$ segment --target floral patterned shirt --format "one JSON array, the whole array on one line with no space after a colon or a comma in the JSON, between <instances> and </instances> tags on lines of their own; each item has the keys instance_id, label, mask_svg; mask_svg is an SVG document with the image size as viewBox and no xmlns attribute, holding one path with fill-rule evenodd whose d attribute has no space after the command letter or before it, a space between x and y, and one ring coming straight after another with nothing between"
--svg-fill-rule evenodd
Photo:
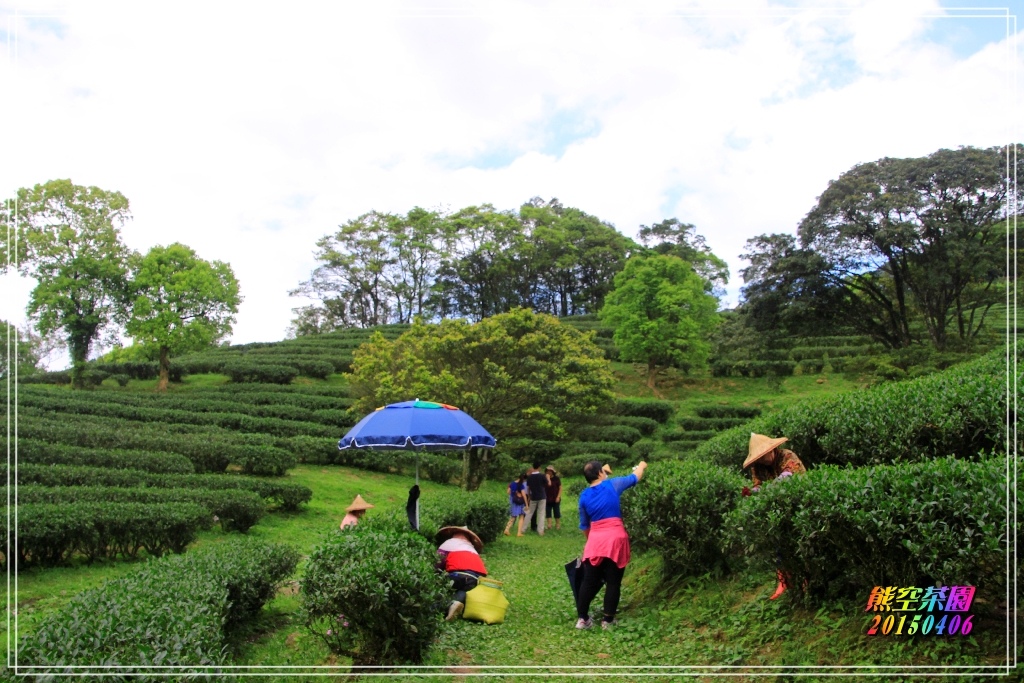
<instances>
[{"instance_id":1,"label":"floral patterned shirt","mask_svg":"<svg viewBox=\"0 0 1024 683\"><path fill-rule=\"evenodd\" d=\"M765 467L760 467L755 463L751 468L751 474L752 482L754 487L760 487L764 481L770 481L779 477L782 473L787 472L791 474L801 474L806 472L806 469L798 457L793 451L779 448L779 455L771 466ZM764 476L764 480L760 479Z\"/></svg>"}]
</instances>

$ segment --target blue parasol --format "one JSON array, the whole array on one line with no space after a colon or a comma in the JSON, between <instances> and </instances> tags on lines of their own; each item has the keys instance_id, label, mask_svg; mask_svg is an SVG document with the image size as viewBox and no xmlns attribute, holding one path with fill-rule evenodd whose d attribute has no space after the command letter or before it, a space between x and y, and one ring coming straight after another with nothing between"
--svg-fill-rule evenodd
<instances>
[{"instance_id":1,"label":"blue parasol","mask_svg":"<svg viewBox=\"0 0 1024 683\"><path fill-rule=\"evenodd\" d=\"M417 400L385 405L367 415L348 431L338 444L340 450L352 448L375 450L396 450L429 451L466 450L479 447L492 448L497 444L495 438L474 419L453 405ZM415 478L418 492L419 459L417 455ZM416 503L416 518L413 526L418 528L418 497Z\"/></svg>"}]
</instances>

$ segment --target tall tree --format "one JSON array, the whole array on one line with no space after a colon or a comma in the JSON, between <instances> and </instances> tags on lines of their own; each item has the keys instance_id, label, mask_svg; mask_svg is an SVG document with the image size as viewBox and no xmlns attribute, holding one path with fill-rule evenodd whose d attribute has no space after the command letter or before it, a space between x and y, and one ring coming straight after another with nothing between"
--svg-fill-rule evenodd
<instances>
[{"instance_id":1,"label":"tall tree","mask_svg":"<svg viewBox=\"0 0 1024 683\"><path fill-rule=\"evenodd\" d=\"M49 346L43 337L33 334L30 329L20 329L4 320L0 320L0 345L4 346L0 352L0 379L15 375L15 371L19 377L29 375L37 371L40 363L49 350Z\"/></svg>"},{"instance_id":2,"label":"tall tree","mask_svg":"<svg viewBox=\"0 0 1024 683\"><path fill-rule=\"evenodd\" d=\"M212 344L230 333L241 298L238 283L229 264L219 261L208 262L198 257L194 250L178 242L165 247L154 246L138 263L133 282L134 304L126 329L128 335L145 344L151 344L159 348L159 377L157 389L162 392L168 387L170 355L203 348Z\"/></svg>"},{"instance_id":3,"label":"tall tree","mask_svg":"<svg viewBox=\"0 0 1024 683\"><path fill-rule=\"evenodd\" d=\"M54 180L34 187L18 189L16 200L9 204L14 220L15 240L0 245L0 256L5 272L15 265L20 273L33 277L38 282L31 293L27 311L37 330L44 336L60 332L66 340L72 364L72 386L81 389L84 368L93 346L105 332L113 333L125 317L128 299L128 249L121 243L120 228L130 217L128 201L121 193L75 185L69 180Z\"/></svg>"},{"instance_id":4,"label":"tall tree","mask_svg":"<svg viewBox=\"0 0 1024 683\"><path fill-rule=\"evenodd\" d=\"M607 223L578 209L562 206L556 198L547 202L535 197L520 208L520 217L533 248L531 257L535 265L537 284L533 305L535 310L561 316L598 312L611 288L614 275L621 270L628 256L637 250L638 246Z\"/></svg>"},{"instance_id":5,"label":"tall tree","mask_svg":"<svg viewBox=\"0 0 1024 683\"><path fill-rule=\"evenodd\" d=\"M670 366L693 367L706 363L710 347L708 336L718 321L717 310L718 299L705 290L705 279L698 275L690 264L675 256L655 254L630 258L625 267L615 278L615 285L599 314L601 319L615 328L613 339L623 360L646 363L648 370L647 386L654 391L658 370Z\"/></svg>"},{"instance_id":6,"label":"tall tree","mask_svg":"<svg viewBox=\"0 0 1024 683\"><path fill-rule=\"evenodd\" d=\"M650 226L642 225L638 233L641 243L659 254L675 256L691 264L693 268L707 282L706 289L718 296L722 295L728 282L729 271L727 263L714 254L708 246L704 237L696 233L696 228L693 224L683 223L675 218L669 218Z\"/></svg>"},{"instance_id":7,"label":"tall tree","mask_svg":"<svg viewBox=\"0 0 1024 683\"><path fill-rule=\"evenodd\" d=\"M925 158L885 159L858 165L830 183L798 228L802 246L819 252L826 262L823 274L852 298L865 303L879 340L897 349L913 342L910 320L916 309L921 313L932 341L940 350L947 345L950 321L954 321L958 336L965 341L976 334L981 321L970 319L976 304L968 304L966 296L976 296L978 283L989 286L1006 275L1002 266L1004 231L994 226L1005 218L1008 205L1018 206L1022 192L1007 180L1008 150L1004 148L979 149L965 146L957 150L940 150ZM1017 144L1016 163L1024 165L1021 146Z\"/></svg>"},{"instance_id":8,"label":"tall tree","mask_svg":"<svg viewBox=\"0 0 1024 683\"><path fill-rule=\"evenodd\" d=\"M820 255L813 250L800 248L794 236L786 234L766 234L749 239L746 244L747 252L740 255L751 264L740 271L745 284L741 291L744 300L742 322L761 335L778 336L811 333L834 324L857 313L859 300L847 300L843 289L835 286L823 275L826 264Z\"/></svg>"},{"instance_id":9,"label":"tall tree","mask_svg":"<svg viewBox=\"0 0 1024 683\"><path fill-rule=\"evenodd\" d=\"M416 397L457 405L476 419L501 441L514 438L560 438L566 436L568 424L605 406L611 397L612 375L601 350L585 334L551 316L517 309L473 323L462 320L442 320L437 326L418 321L397 340L389 341L379 334L354 351L350 383L356 411L365 413L381 405ZM465 485L472 491L481 484L489 453L467 453Z\"/></svg>"}]
</instances>

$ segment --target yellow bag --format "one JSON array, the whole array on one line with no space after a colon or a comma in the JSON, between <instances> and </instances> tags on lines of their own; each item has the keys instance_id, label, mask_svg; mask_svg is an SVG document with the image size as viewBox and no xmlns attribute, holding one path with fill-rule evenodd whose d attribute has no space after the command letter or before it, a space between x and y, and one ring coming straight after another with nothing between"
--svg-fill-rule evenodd
<instances>
[{"instance_id":1,"label":"yellow bag","mask_svg":"<svg viewBox=\"0 0 1024 683\"><path fill-rule=\"evenodd\" d=\"M462 616L465 619L480 621L489 624L499 624L503 622L508 608L510 604L501 590L502 582L480 576L477 586L467 592L465 606Z\"/></svg>"}]
</instances>

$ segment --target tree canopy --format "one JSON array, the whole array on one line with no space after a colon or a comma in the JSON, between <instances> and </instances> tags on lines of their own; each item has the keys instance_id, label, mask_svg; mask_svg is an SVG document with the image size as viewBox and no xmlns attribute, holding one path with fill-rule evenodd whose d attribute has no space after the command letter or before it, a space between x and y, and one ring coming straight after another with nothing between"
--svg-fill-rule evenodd
<instances>
[{"instance_id":1,"label":"tree canopy","mask_svg":"<svg viewBox=\"0 0 1024 683\"><path fill-rule=\"evenodd\" d=\"M515 211L502 211L489 204L469 206L447 214L415 207L405 215L370 212L350 221L317 242L317 269L291 293L318 299L318 304L298 308L289 333L299 336L348 326L365 327L388 323L408 323L417 315L431 321L455 316L479 320L520 307L562 316L597 312L628 255L641 248L609 224L578 209L534 198Z\"/></svg>"},{"instance_id":2,"label":"tree canopy","mask_svg":"<svg viewBox=\"0 0 1024 683\"><path fill-rule=\"evenodd\" d=\"M352 370L349 379L355 412L363 414L385 404L418 398L456 405L474 417L499 440L518 439L548 439L565 437L569 423L596 412L611 399L612 374L602 352L587 335L549 315L518 308L474 323L459 319L447 319L433 325L418 319L405 334L391 342L379 334L353 352ZM468 485L475 488L483 479L483 453L469 463Z\"/></svg>"},{"instance_id":3,"label":"tree canopy","mask_svg":"<svg viewBox=\"0 0 1024 683\"><path fill-rule=\"evenodd\" d=\"M194 250L178 242L167 246L155 246L137 262L132 283L134 300L126 329L127 333L138 341L156 346L159 350L159 374L158 390L166 390L169 376L170 355L200 349L210 345L230 333L240 301L239 285L229 265L219 261L208 262L198 257Z\"/></svg>"},{"instance_id":4,"label":"tree canopy","mask_svg":"<svg viewBox=\"0 0 1024 683\"><path fill-rule=\"evenodd\" d=\"M926 157L903 159L886 158L854 167L831 183L799 226L800 245L822 256L820 275L844 293L845 299L863 317L865 330L894 349L904 347L914 341L910 320L919 315L933 344L943 350L949 340L951 324L958 339L965 342L978 333L985 311L995 302L993 284L1005 277L1005 221L1009 204L1018 205L1022 194L1007 178L1008 158L1024 165L1019 144L1015 153L1005 147L942 149Z\"/></svg>"},{"instance_id":5,"label":"tree canopy","mask_svg":"<svg viewBox=\"0 0 1024 683\"><path fill-rule=\"evenodd\" d=\"M700 366L706 363L710 347L707 337L717 322L717 298L705 291L706 280L698 275L691 264L676 256L663 254L632 257L614 280L615 285L599 315L601 319L615 328L614 339L623 360L646 363L648 370L648 387L655 389L657 370L671 366L687 368Z\"/></svg>"},{"instance_id":6,"label":"tree canopy","mask_svg":"<svg viewBox=\"0 0 1024 683\"><path fill-rule=\"evenodd\" d=\"M5 271L16 265L19 272L35 278L37 283L31 293L27 311L37 330L44 336L60 332L66 340L72 363L73 386L81 386L84 366L93 345L104 332L112 332L124 321L129 289L128 250L121 241L120 228L130 217L128 201L121 193L75 185L69 180L54 180L18 190L14 220L16 237L12 250L7 243L0 245L0 257Z\"/></svg>"}]
</instances>

